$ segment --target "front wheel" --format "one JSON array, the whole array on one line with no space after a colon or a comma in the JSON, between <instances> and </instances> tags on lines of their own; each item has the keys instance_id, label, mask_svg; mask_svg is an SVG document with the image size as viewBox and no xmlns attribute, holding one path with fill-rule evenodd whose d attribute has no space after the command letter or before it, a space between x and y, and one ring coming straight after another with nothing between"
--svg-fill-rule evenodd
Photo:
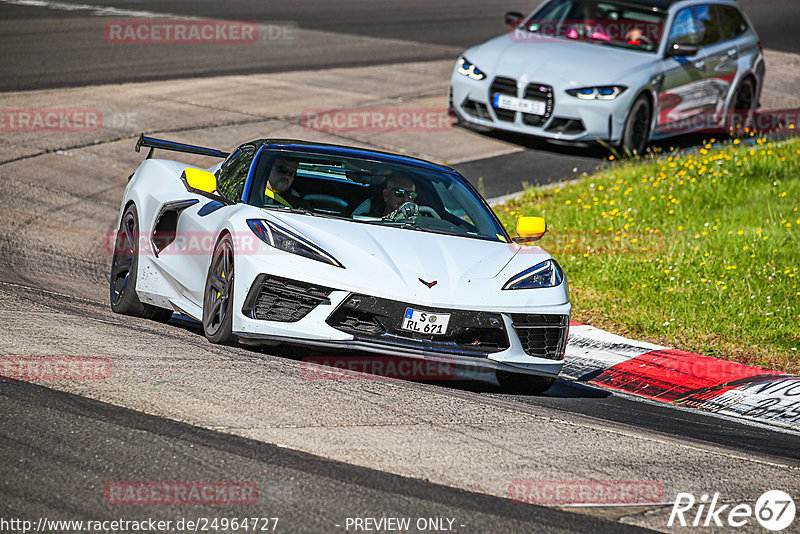
<instances>
[{"instance_id":1,"label":"front wheel","mask_svg":"<svg viewBox=\"0 0 800 534\"><path fill-rule=\"evenodd\" d=\"M225 234L219 241L215 247L208 273L205 286L203 306L203 327L205 336L211 343L229 345L235 344L237 338L232 332L233 301L234 291L234 255L233 242L230 234Z\"/></svg>"},{"instance_id":2,"label":"front wheel","mask_svg":"<svg viewBox=\"0 0 800 534\"><path fill-rule=\"evenodd\" d=\"M556 378L502 371L497 370L496 373L496 378L502 389L508 393L524 395L536 395L541 394L548 390L555 382Z\"/></svg>"},{"instance_id":3,"label":"front wheel","mask_svg":"<svg viewBox=\"0 0 800 534\"><path fill-rule=\"evenodd\" d=\"M626 119L621 141L618 147L621 156L630 156L638 154L643 154L648 145L652 118L650 100L646 95L641 95L633 103Z\"/></svg>"}]
</instances>

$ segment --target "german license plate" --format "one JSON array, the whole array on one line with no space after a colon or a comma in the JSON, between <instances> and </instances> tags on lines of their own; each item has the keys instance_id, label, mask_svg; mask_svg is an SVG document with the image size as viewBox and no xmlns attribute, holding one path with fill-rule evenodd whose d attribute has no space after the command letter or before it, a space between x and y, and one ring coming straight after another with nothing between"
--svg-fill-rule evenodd
<instances>
[{"instance_id":1,"label":"german license plate","mask_svg":"<svg viewBox=\"0 0 800 534\"><path fill-rule=\"evenodd\" d=\"M497 93L495 93L493 99L494 107L508 110L524 112L525 113L539 115L544 115L546 111L546 106L545 101L521 99L514 97Z\"/></svg>"},{"instance_id":2,"label":"german license plate","mask_svg":"<svg viewBox=\"0 0 800 534\"><path fill-rule=\"evenodd\" d=\"M402 329L424 334L442 335L446 334L450 316L450 314L433 313L407 308L404 315L401 325Z\"/></svg>"}]
</instances>

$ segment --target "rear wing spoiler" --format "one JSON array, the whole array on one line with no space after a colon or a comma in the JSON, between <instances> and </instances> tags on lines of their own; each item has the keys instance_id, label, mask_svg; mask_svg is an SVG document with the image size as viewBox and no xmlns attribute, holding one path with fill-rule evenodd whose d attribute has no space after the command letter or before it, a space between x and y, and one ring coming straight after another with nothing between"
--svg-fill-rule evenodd
<instances>
[{"instance_id":1,"label":"rear wing spoiler","mask_svg":"<svg viewBox=\"0 0 800 534\"><path fill-rule=\"evenodd\" d=\"M160 149L186 153L222 158L227 158L229 153L224 151L192 145L148 137L141 134L135 146L135 151L140 152L141 147L151 148L146 158L149 159L153 157L155 149Z\"/></svg>"}]
</instances>

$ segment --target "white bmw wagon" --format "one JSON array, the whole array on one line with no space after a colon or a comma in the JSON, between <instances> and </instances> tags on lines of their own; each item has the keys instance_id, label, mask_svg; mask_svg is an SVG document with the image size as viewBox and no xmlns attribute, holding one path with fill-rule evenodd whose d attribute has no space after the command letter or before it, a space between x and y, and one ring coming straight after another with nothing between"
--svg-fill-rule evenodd
<instances>
[{"instance_id":1,"label":"white bmw wagon","mask_svg":"<svg viewBox=\"0 0 800 534\"><path fill-rule=\"evenodd\" d=\"M479 130L497 129L542 137L553 141L580 144L600 141L627 153L641 153L651 140L694 131L728 129L732 117L748 114L758 106L765 70L760 41L747 17L734 0L548 0L527 17L513 11L505 14L509 32L465 51L454 68L449 87L449 107L461 124Z\"/></svg>"}]
</instances>

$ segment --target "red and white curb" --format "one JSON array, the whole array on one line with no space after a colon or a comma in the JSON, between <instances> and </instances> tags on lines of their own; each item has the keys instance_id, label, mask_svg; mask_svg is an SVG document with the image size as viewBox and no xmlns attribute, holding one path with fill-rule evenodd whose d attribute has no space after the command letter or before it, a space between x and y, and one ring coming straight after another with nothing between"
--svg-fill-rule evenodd
<instances>
[{"instance_id":1,"label":"red and white curb","mask_svg":"<svg viewBox=\"0 0 800 534\"><path fill-rule=\"evenodd\" d=\"M645 397L650 399L800 431L800 376L786 374L625 338L590 326L572 322L570 328L562 376L593 385Z\"/></svg>"}]
</instances>

